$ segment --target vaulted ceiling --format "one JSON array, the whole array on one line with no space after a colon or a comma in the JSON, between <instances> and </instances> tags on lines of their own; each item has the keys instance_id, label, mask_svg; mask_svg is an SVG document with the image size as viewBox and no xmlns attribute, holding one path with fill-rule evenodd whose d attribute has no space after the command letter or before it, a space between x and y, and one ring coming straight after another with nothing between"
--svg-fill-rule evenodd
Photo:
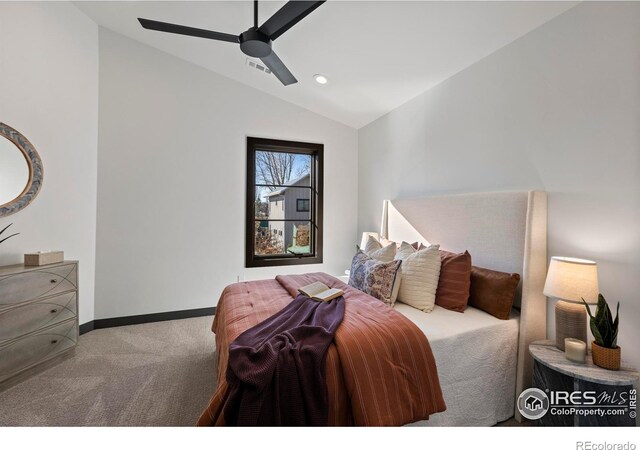
<instances>
[{"instance_id":1,"label":"vaulted ceiling","mask_svg":"<svg viewBox=\"0 0 640 450\"><path fill-rule=\"evenodd\" d=\"M236 44L227 43L144 30L136 20L141 17L230 33L238 34L251 26L253 21L253 1L190 2L163 2L143 1L105 2L76 2L77 6L100 25L200 66L355 128L360 128L574 6L578 2L504 2L328 1L273 43L275 51L298 79L299 83L285 87L275 78L248 66L245 57ZM259 23L263 22L283 5L284 1L260 2ZM318 85L313 78L314 74L324 74L330 81L325 85Z\"/></svg>"}]
</instances>

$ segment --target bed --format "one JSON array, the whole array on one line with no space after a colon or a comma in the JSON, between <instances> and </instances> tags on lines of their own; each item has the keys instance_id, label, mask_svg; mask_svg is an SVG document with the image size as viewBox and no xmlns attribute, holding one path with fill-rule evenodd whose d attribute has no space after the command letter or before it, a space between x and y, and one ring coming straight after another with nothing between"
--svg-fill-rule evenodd
<instances>
[{"instance_id":1,"label":"bed","mask_svg":"<svg viewBox=\"0 0 640 450\"><path fill-rule=\"evenodd\" d=\"M440 383L447 407L446 411L432 416L429 420L412 423L413 426L490 426L514 416L514 394L516 386L517 347L519 327L519 312L513 311L510 320L501 320L471 306L462 314L436 306L432 312L428 314L402 303L396 303L394 309L408 318L420 328L428 337L437 364Z\"/></svg>"},{"instance_id":2,"label":"bed","mask_svg":"<svg viewBox=\"0 0 640 450\"><path fill-rule=\"evenodd\" d=\"M337 425L359 424L426 425L492 425L513 416L520 417L514 406L517 395L531 384L532 362L527 350L529 342L546 337L546 300L542 293L546 268L546 194L542 192L502 192L428 197L417 199L384 201L380 235L394 241L439 243L443 249L458 252L467 250L471 253L474 265L502 271L522 274L514 310L509 320L500 320L471 307L462 314L438 308L430 313L425 313L398 302L392 312L406 319L402 331L428 337L427 345L412 343L420 346L420 352L435 356L439 387L446 403L446 412L434 400L430 405L429 413L415 414L416 402L401 396L407 392L391 392L399 401L389 403L387 395L387 409L408 415L402 418L392 417L392 421L368 422L361 417L368 415L367 397L351 391L350 373L336 369L341 366L340 354L332 347L327 354L327 387L334 406L330 424ZM309 280L293 275L276 279L233 284L224 291L214 322L218 362L219 388L199 421L200 425L220 424L221 412L224 402L224 380L230 339L264 319L295 298L294 286ZM329 276L314 274L331 286L344 286L348 306L350 296L360 296L352 288ZM426 376L421 373L406 373L413 382ZM428 364L419 370L430 371ZM379 317L368 323L377 324ZM409 402L410 408L399 405ZM416 417L430 418L427 422Z\"/></svg>"},{"instance_id":3,"label":"bed","mask_svg":"<svg viewBox=\"0 0 640 450\"><path fill-rule=\"evenodd\" d=\"M455 252L470 251L473 265L521 275L511 320L501 321L470 307L462 314L445 311L434 311L430 314L418 314L409 307L400 304L396 308L427 333L437 362L441 385L447 406L447 411L434 416L427 425L463 425L489 426L513 416L519 421L523 420L514 404L518 395L531 384L533 362L528 352L528 345L533 341L546 338L546 299L543 293L547 262L547 195L543 191L499 192L445 195L383 202L381 236L396 241L439 243L440 248ZM467 374L477 375L477 381ZM415 425L426 425L424 421Z\"/></svg>"}]
</instances>

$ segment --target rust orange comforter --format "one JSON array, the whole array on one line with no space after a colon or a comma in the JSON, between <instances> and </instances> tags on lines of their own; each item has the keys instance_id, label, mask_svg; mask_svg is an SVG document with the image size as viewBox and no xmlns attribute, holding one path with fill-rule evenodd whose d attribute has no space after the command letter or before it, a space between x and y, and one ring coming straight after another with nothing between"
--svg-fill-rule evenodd
<instances>
[{"instance_id":1,"label":"rust orange comforter","mask_svg":"<svg viewBox=\"0 0 640 450\"><path fill-rule=\"evenodd\" d=\"M228 393L226 378L229 345L238 335L276 313L296 297L298 288L316 281L321 281L330 287L337 287L345 292L345 311L344 318L327 353L326 368L329 413L328 425L396 426L427 419L430 415L445 410L434 357L426 337L411 321L376 299L324 273L279 276L275 279L236 283L225 288L218 303L212 329L216 336L218 386L210 403L198 421L198 425L224 425L223 411Z\"/></svg>"}]
</instances>

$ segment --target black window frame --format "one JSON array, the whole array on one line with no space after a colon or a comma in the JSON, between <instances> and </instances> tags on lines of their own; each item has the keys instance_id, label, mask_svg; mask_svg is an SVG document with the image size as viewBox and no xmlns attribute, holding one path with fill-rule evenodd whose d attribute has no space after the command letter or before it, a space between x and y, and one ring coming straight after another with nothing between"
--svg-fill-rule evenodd
<instances>
[{"instance_id":1,"label":"black window frame","mask_svg":"<svg viewBox=\"0 0 640 450\"><path fill-rule=\"evenodd\" d=\"M246 201L245 242L245 268L311 264L321 264L323 260L323 158L324 148L323 144L282 140L247 137ZM302 255L287 254L273 255L255 255L255 220L256 177L255 156L257 151L264 151L303 154L311 156L311 173L310 182L311 198L316 197L317 201L310 201L309 221L310 225L313 253Z\"/></svg>"},{"instance_id":2,"label":"black window frame","mask_svg":"<svg viewBox=\"0 0 640 450\"><path fill-rule=\"evenodd\" d=\"M296 201L296 212L310 212L310 199L301 198L297 198ZM306 206L301 209L300 205L301 203L299 202L306 202Z\"/></svg>"}]
</instances>

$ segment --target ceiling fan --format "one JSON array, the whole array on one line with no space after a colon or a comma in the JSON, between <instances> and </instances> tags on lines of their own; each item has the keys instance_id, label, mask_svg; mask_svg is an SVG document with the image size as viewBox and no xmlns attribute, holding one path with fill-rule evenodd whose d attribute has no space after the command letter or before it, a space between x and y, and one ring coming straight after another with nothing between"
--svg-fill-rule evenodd
<instances>
[{"instance_id":1,"label":"ceiling fan","mask_svg":"<svg viewBox=\"0 0 640 450\"><path fill-rule=\"evenodd\" d=\"M258 0L254 0L254 26L238 35L224 33L163 22L140 18L138 19L143 28L153 30L196 37L240 44L241 51L249 56L259 58L284 85L289 85L297 82L297 80L272 49L272 42L283 34L326 1L289 1L263 24L258 27Z\"/></svg>"}]
</instances>

